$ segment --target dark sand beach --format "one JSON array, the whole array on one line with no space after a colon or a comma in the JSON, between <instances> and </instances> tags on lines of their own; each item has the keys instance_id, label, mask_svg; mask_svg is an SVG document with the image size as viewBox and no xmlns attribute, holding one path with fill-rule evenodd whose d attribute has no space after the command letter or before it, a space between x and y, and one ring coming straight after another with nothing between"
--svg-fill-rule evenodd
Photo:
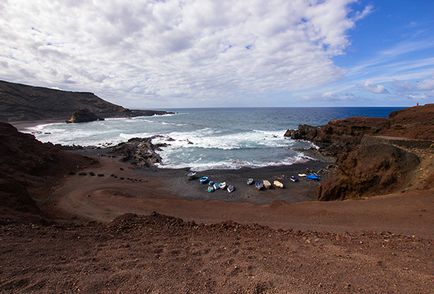
<instances>
[{"instance_id":1,"label":"dark sand beach","mask_svg":"<svg viewBox=\"0 0 434 294\"><path fill-rule=\"evenodd\" d=\"M385 147L376 150L383 152L410 152L418 157L407 155L401 158L417 160L417 168L412 170L409 177L392 191L379 189L378 195L366 194L339 201L318 201L319 190L326 185L330 191L342 192L334 188L337 183L349 191L363 191L367 170L378 167L376 155L368 152L360 165L357 160L344 161L340 158L331 168L328 153L313 160L291 165L253 169L215 170L198 173L236 186L236 192L219 191L208 193L198 180L188 181L185 169L160 169L156 167L138 167L103 148L74 149L40 143L31 136L21 134L9 125L2 124L3 163L1 189L2 202L0 224L0 291L5 293L22 292L61 292L67 289L73 292L144 293L432 293L434 221L434 188L430 185L434 164L431 147L417 138L376 137ZM246 178L281 179L286 188L260 191L246 184ZM312 182L302 178L298 183L289 182L289 176L310 170L321 174L321 182ZM407 170L391 159L385 171L382 164L376 174L391 181L389 169ZM350 146L358 155L371 144L372 139L365 145L335 145L331 151ZM329 131L326 136L339 136ZM345 166L345 175L338 165Z\"/></svg>"}]
</instances>

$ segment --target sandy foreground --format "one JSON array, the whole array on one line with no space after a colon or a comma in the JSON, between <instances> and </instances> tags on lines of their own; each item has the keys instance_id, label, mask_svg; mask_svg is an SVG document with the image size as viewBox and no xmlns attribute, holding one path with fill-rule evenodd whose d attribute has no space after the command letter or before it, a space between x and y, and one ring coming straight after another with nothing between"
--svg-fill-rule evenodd
<instances>
[{"instance_id":1,"label":"sandy foreground","mask_svg":"<svg viewBox=\"0 0 434 294\"><path fill-rule=\"evenodd\" d=\"M7 223L0 226L0 291L6 293L23 292L142 293L431 293L434 270L434 252L432 244L434 236L434 191L414 191L358 200L327 202L312 201L318 184L304 181L291 185L288 180L289 175L310 168L324 168L318 162L259 170L217 171L208 173L214 178L234 183L238 189L233 195L221 190L210 195L197 181L187 182L184 170L137 170L115 159L103 157L98 166L82 171L87 175L69 175L53 189L48 198L37 199L40 206L56 221L40 224ZM285 176L286 189L260 192L244 184L245 179L251 175L261 177Z\"/></svg>"}]
</instances>

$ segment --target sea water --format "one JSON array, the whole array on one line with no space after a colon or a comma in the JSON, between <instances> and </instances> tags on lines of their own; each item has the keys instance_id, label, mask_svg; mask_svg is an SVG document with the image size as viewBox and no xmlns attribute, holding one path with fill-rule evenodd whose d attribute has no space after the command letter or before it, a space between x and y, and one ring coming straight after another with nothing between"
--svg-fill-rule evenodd
<instances>
[{"instance_id":1,"label":"sea water","mask_svg":"<svg viewBox=\"0 0 434 294\"><path fill-rule=\"evenodd\" d=\"M167 143L168 145L159 152L163 159L159 167L164 168L190 168L194 170L219 169L234 169L244 167L258 167L284 165L288 165L309 159L300 149L312 147L310 143L291 140L283 137L284 131L295 128L300 124L322 125L333 119L357 116L386 117L391 112L402 108L387 108L374 107L370 108L226 108L198 109L169 109L177 114L146 117L122 118L109 118L104 121L74 124L58 123L40 125L27 129L43 142L59 143L64 145L105 146L120 143L134 137L148 137L156 135L162 135L152 141L156 143Z\"/></svg>"}]
</instances>

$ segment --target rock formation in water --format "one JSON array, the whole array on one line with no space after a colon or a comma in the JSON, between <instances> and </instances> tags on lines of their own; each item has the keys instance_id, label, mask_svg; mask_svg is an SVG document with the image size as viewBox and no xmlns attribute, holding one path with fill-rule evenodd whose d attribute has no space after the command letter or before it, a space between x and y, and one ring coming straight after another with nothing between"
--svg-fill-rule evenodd
<instances>
[{"instance_id":1,"label":"rock formation in water","mask_svg":"<svg viewBox=\"0 0 434 294\"><path fill-rule=\"evenodd\" d=\"M161 163L161 156L155 151L159 151L161 147L168 146L165 144L152 144L152 139L156 137L151 137L149 138L133 138L127 141L106 149L108 154L120 156L122 161L129 162L137 167L151 167L157 163Z\"/></svg>"},{"instance_id":2,"label":"rock formation in water","mask_svg":"<svg viewBox=\"0 0 434 294\"><path fill-rule=\"evenodd\" d=\"M80 123L96 121L104 120L104 118L98 116L89 110L87 109L80 109L82 110L75 111L71 116L66 122L69 123Z\"/></svg>"}]
</instances>

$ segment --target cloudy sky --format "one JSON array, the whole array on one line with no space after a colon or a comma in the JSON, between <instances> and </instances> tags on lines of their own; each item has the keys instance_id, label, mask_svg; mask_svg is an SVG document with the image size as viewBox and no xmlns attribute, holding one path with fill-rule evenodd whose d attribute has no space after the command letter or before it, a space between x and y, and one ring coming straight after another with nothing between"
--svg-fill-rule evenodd
<instances>
[{"instance_id":1,"label":"cloudy sky","mask_svg":"<svg viewBox=\"0 0 434 294\"><path fill-rule=\"evenodd\" d=\"M339 0L251 0L247 1L169 0L143 0L139 1L109 0L0 0L0 79L67 90L90 91L108 100L125 106L138 108L161 107L268 106L402 106L434 102L434 0L371 1Z\"/></svg>"}]
</instances>

